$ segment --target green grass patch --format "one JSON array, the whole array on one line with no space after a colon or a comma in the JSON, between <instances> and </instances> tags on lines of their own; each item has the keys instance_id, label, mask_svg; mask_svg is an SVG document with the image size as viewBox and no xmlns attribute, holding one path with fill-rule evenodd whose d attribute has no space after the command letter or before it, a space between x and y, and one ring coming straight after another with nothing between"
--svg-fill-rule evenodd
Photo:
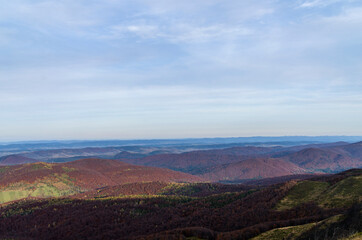
<instances>
[{"instance_id":1,"label":"green grass patch","mask_svg":"<svg viewBox=\"0 0 362 240\"><path fill-rule=\"evenodd\" d=\"M337 184L331 185L327 182L309 181L303 181L296 184L289 192L285 198L284 198L277 204L276 209L281 210L289 209L299 205L303 203L311 202L315 203L321 207L326 208L330 208L347 207L351 206L353 202L358 202L362 201L362 176L352 176L335 183Z\"/></svg>"},{"instance_id":2,"label":"green grass patch","mask_svg":"<svg viewBox=\"0 0 362 240\"><path fill-rule=\"evenodd\" d=\"M251 194L256 192L258 190L250 190L250 191L239 193L225 193L217 194L205 197L199 199L199 201L203 201L206 204L210 206L208 207L215 208L221 208L227 205L231 204L236 201L242 199Z\"/></svg>"},{"instance_id":3,"label":"green grass patch","mask_svg":"<svg viewBox=\"0 0 362 240\"><path fill-rule=\"evenodd\" d=\"M15 184L10 185L0 190L0 204L30 197L48 198L49 197L59 197L71 195L81 192L83 190L76 186L72 180L68 175L64 174L54 174L49 177L45 179L41 179L33 183L20 182Z\"/></svg>"},{"instance_id":4,"label":"green grass patch","mask_svg":"<svg viewBox=\"0 0 362 240\"><path fill-rule=\"evenodd\" d=\"M77 170L75 168L63 167L62 166L62 170L67 173Z\"/></svg>"},{"instance_id":5,"label":"green grass patch","mask_svg":"<svg viewBox=\"0 0 362 240\"><path fill-rule=\"evenodd\" d=\"M202 191L203 189L201 188L203 187L198 184L177 183L173 183L163 188L160 193L162 195L175 195L190 196L198 193Z\"/></svg>"},{"instance_id":6,"label":"green grass patch","mask_svg":"<svg viewBox=\"0 0 362 240\"><path fill-rule=\"evenodd\" d=\"M358 233L353 234L350 236L342 238L341 240L362 240L362 232L358 232Z\"/></svg>"},{"instance_id":7,"label":"green grass patch","mask_svg":"<svg viewBox=\"0 0 362 240\"><path fill-rule=\"evenodd\" d=\"M276 208L279 210L283 210L292 208L299 205L300 204L308 202L314 201L329 187L329 183L325 182L311 181L306 180L308 181L303 181L296 184L289 192L285 198L283 198Z\"/></svg>"},{"instance_id":8,"label":"green grass patch","mask_svg":"<svg viewBox=\"0 0 362 240\"><path fill-rule=\"evenodd\" d=\"M261 234L256 237L252 238L252 240L281 240L279 239L297 240L303 234L311 230L315 227L317 226L320 228L327 228L332 224L337 222L341 220L343 216L341 215L338 215L331 217L319 222L314 223L302 224L304 225L290 226L281 228L277 228L266 232Z\"/></svg>"},{"instance_id":9,"label":"green grass patch","mask_svg":"<svg viewBox=\"0 0 362 240\"><path fill-rule=\"evenodd\" d=\"M319 196L318 201L319 205L323 207L329 208L342 207L346 207L352 205L353 202L362 202L362 176L352 176L354 177L349 177L339 182L332 186L325 192Z\"/></svg>"},{"instance_id":10,"label":"green grass patch","mask_svg":"<svg viewBox=\"0 0 362 240\"><path fill-rule=\"evenodd\" d=\"M52 169L52 165L47 163L34 163L36 164L31 164L30 167L32 170L50 169Z\"/></svg>"},{"instance_id":11,"label":"green grass patch","mask_svg":"<svg viewBox=\"0 0 362 240\"><path fill-rule=\"evenodd\" d=\"M256 237L252 238L252 240L276 240L285 239L292 240L296 239L303 233L310 230L311 229L317 224L315 223L309 223L311 224L307 224L296 226L287 227L274 229L264 233Z\"/></svg>"},{"instance_id":12,"label":"green grass patch","mask_svg":"<svg viewBox=\"0 0 362 240\"><path fill-rule=\"evenodd\" d=\"M0 167L0 173L2 173L6 172L9 168L10 167L6 166L4 167Z\"/></svg>"}]
</instances>

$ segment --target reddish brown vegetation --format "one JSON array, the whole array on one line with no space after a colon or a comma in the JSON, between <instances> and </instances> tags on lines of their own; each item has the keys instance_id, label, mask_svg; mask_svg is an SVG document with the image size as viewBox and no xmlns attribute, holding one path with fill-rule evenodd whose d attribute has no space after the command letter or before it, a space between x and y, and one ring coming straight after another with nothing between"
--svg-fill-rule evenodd
<instances>
[{"instance_id":1,"label":"reddish brown vegetation","mask_svg":"<svg viewBox=\"0 0 362 240\"><path fill-rule=\"evenodd\" d=\"M124 161L141 165L161 167L185 172L205 177L214 181L224 180L231 181L239 181L244 179L263 178L300 174L311 172L335 172L362 166L362 143L353 144L343 143L334 143L332 144L327 144L298 146L286 148L278 147L237 147L224 149L197 151L179 154L165 154L149 156L135 159L124 159Z\"/></svg>"},{"instance_id":2,"label":"reddish brown vegetation","mask_svg":"<svg viewBox=\"0 0 362 240\"><path fill-rule=\"evenodd\" d=\"M210 196L215 194L228 193L241 192L253 189L252 187L244 185L238 184L231 184L209 183L203 183L181 184L183 185L164 183L166 182L148 182L146 183L132 183L119 185L101 188L72 196L72 198L81 199L85 199L102 198L122 196L137 195L153 195L176 196L203 197Z\"/></svg>"},{"instance_id":3,"label":"reddish brown vegetation","mask_svg":"<svg viewBox=\"0 0 362 240\"><path fill-rule=\"evenodd\" d=\"M288 160L306 169L315 170L326 170L330 171L343 170L350 168L358 167L362 164L360 160L354 158L348 154L341 152L338 148L324 149L312 148L308 148L284 157L284 159Z\"/></svg>"},{"instance_id":4,"label":"reddish brown vegetation","mask_svg":"<svg viewBox=\"0 0 362 240\"><path fill-rule=\"evenodd\" d=\"M0 158L0 166L3 165L15 165L27 163L31 163L38 162L37 160L31 158L20 156L22 155L8 155L10 156L5 156Z\"/></svg>"},{"instance_id":5,"label":"reddish brown vegetation","mask_svg":"<svg viewBox=\"0 0 362 240\"><path fill-rule=\"evenodd\" d=\"M191 175L166 169L162 169L153 167L137 166L125 163L115 160L93 159L84 159L66 163L56 164L40 163L11 166L7 168L5 172L0 172L0 186L6 186L18 182L27 182L31 183L44 178L50 177L55 174L61 175L65 174L71 178L76 185L85 189L93 189L101 187L118 185L126 183L158 181L167 182L191 182L202 181L201 178Z\"/></svg>"},{"instance_id":6,"label":"reddish brown vegetation","mask_svg":"<svg viewBox=\"0 0 362 240\"><path fill-rule=\"evenodd\" d=\"M39 239L183 239L187 237L196 237L212 239L248 239L270 229L318 221L345 211L347 209L322 209L313 203L307 203L288 210L276 211L274 208L279 201L285 197L288 191L297 183L294 181L261 189L250 190L241 186L228 186L218 185L217 191L241 187L240 192L209 195L198 198L193 198L181 196L170 196L143 198L115 198L96 200L66 199L19 202L0 208L0 238ZM153 184L131 184L127 187L123 186L106 188L100 190L111 194L113 190L128 191L133 187L142 192L145 188L152 192L156 192L164 187L163 182ZM349 176L361 175L361 170L352 170L336 175L319 177L314 180L325 181L335 183ZM202 184L200 189L210 189L213 184Z\"/></svg>"},{"instance_id":7,"label":"reddish brown vegetation","mask_svg":"<svg viewBox=\"0 0 362 240\"><path fill-rule=\"evenodd\" d=\"M160 167L165 168L173 169L174 170L192 173L199 173L203 168L217 165L222 163L226 163L237 162L245 159L245 156L227 155L222 154L218 155L208 154L207 151L197 151L195 152L190 152L178 154L165 154L148 156L140 159L122 159L123 161L139 165Z\"/></svg>"},{"instance_id":8,"label":"reddish brown vegetation","mask_svg":"<svg viewBox=\"0 0 362 240\"><path fill-rule=\"evenodd\" d=\"M132 183L106 187L91 191L90 191L72 196L72 198L83 199L111 197L123 195L154 195L159 194L162 190L164 188L168 186L170 184L163 182L148 182L146 183Z\"/></svg>"},{"instance_id":9,"label":"reddish brown vegetation","mask_svg":"<svg viewBox=\"0 0 362 240\"><path fill-rule=\"evenodd\" d=\"M277 177L270 178L258 179L243 181L237 181L233 183L241 182L246 185L266 186L276 184L278 184L293 180L304 180L312 178L319 176L321 176L324 174L299 174L295 175L289 175Z\"/></svg>"},{"instance_id":10,"label":"reddish brown vegetation","mask_svg":"<svg viewBox=\"0 0 362 240\"><path fill-rule=\"evenodd\" d=\"M307 172L305 170L290 162L281 159L271 158L267 158L263 159L259 158L255 158L235 163L218 166L208 169L206 169L204 174L199 175L204 178L213 181L229 180L230 181L243 179L268 178L276 177L295 174L302 174Z\"/></svg>"},{"instance_id":11,"label":"reddish brown vegetation","mask_svg":"<svg viewBox=\"0 0 362 240\"><path fill-rule=\"evenodd\" d=\"M82 200L60 201L45 201L18 203L22 214L9 214L8 208L16 209L16 205L12 205L0 210L0 231L4 237L18 237L26 239L127 239L137 237L179 228L188 228L191 232L190 228L201 227L210 229L209 234L217 233L218 236L237 236L241 239L246 239L259 233L275 227L304 223L324 218L330 215L332 211L323 210L312 204L304 205L294 209L281 212L272 209L275 205L287 192L294 184L287 184L280 187L273 187L253 193L247 193L223 194L197 199L164 197L160 198L100 200L86 201ZM332 210L334 214L340 210Z\"/></svg>"},{"instance_id":12,"label":"reddish brown vegetation","mask_svg":"<svg viewBox=\"0 0 362 240\"><path fill-rule=\"evenodd\" d=\"M117 159L134 159L141 158L146 156L145 154L133 153L127 151L123 151L117 154L112 158Z\"/></svg>"},{"instance_id":13,"label":"reddish brown vegetation","mask_svg":"<svg viewBox=\"0 0 362 240\"><path fill-rule=\"evenodd\" d=\"M72 149L50 150L39 151L23 154L24 156L47 160L51 158L57 157L57 161L69 161L73 160L81 155L107 155L131 164L166 168L196 175L204 175L213 180L240 181L246 179L262 177L271 177L295 174L300 174L306 172L323 172L332 173L356 167L362 167L362 143L349 144L342 142L337 143L321 144L287 147L256 147L252 146L196 151L178 154L164 154L165 151L173 151L172 148L160 150L158 152L144 151L130 146L129 152L125 151L119 153L120 149L116 148L94 148ZM19 160L3 161L3 164L11 163L14 164L35 160L23 158ZM277 168L272 162L278 162ZM21 155L13 155L12 158L18 157ZM293 163L298 166L292 166ZM265 171L267 167L269 171Z\"/></svg>"}]
</instances>

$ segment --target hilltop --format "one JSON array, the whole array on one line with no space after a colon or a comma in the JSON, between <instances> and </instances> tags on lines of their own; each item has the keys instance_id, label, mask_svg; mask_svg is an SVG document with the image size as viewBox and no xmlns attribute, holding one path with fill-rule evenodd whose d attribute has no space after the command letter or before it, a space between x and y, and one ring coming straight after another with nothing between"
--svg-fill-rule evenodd
<instances>
[{"instance_id":1,"label":"hilltop","mask_svg":"<svg viewBox=\"0 0 362 240\"><path fill-rule=\"evenodd\" d=\"M0 157L0 166L15 165L23 164L28 163L32 163L39 162L35 159L34 159L26 157L19 155L10 155L6 156Z\"/></svg>"},{"instance_id":2,"label":"hilltop","mask_svg":"<svg viewBox=\"0 0 362 240\"><path fill-rule=\"evenodd\" d=\"M162 169L153 167L137 166L115 160L93 159L84 159L66 163L53 164L47 163L37 163L12 166L0 167L0 186L2 190L0 193L0 202L6 202L29 197L54 197L65 196L96 189L101 187L112 186L128 183L143 182L152 182L156 181L165 182L191 182L202 181L201 178L184 173L174 171L167 169Z\"/></svg>"},{"instance_id":3,"label":"hilltop","mask_svg":"<svg viewBox=\"0 0 362 240\"><path fill-rule=\"evenodd\" d=\"M341 149L349 149L349 145L343 147L321 148L307 148L302 150L295 153L289 154L283 158L302 167L311 171L318 171L333 172L340 171L352 168L360 167L362 163L362 155L356 154L352 155L348 152ZM358 147L362 150L362 146Z\"/></svg>"}]
</instances>

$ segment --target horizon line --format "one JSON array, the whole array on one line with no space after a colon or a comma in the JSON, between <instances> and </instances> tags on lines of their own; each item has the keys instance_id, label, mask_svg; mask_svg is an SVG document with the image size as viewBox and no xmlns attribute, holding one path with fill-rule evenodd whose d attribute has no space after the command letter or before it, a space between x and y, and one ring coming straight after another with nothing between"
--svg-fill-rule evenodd
<instances>
[{"instance_id":1,"label":"horizon line","mask_svg":"<svg viewBox=\"0 0 362 240\"><path fill-rule=\"evenodd\" d=\"M227 137L195 137L173 138L137 138L131 139L133 138L125 139L86 139L40 139L18 140L0 140L1 144L24 143L36 143L57 142L95 142L118 141L156 141L179 140L196 140L211 139L209 140L216 139L240 139L263 138L362 138L362 135L284 135L272 136L264 135L266 136L260 135L256 135L252 136L241 136L231 137L233 136Z\"/></svg>"}]
</instances>

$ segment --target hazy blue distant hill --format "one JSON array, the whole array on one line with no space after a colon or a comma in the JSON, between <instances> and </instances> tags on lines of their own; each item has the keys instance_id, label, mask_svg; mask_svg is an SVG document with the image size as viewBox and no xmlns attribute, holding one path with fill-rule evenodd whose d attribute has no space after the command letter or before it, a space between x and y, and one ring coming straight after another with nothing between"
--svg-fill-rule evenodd
<instances>
[{"instance_id":1,"label":"hazy blue distant hill","mask_svg":"<svg viewBox=\"0 0 362 240\"><path fill-rule=\"evenodd\" d=\"M333 173L353 168L362 167L362 142L352 143L343 141L333 142L298 142L294 141L274 142L254 142L242 143L237 141L241 139L254 139L263 140L263 138L256 138L194 139L166 140L139 140L129 141L130 145L107 147L75 147L80 144L91 143L90 141L80 142L74 142L75 146L69 142L60 142L58 146L62 144L69 144L68 148L54 148L42 147L44 143L36 143L35 149L13 150L9 149L0 151L0 165L12 165L35 162L67 162L87 158L116 159L133 164L166 168L187 173L198 175L208 174L213 181L223 180L238 181L248 179L281 176L293 174L316 173ZM302 141L304 137L272 137L268 140L294 139ZM274 162L276 158L279 165L272 168L259 159L264 159L269 162ZM102 144L121 143L127 143L127 141L103 141ZM306 137L315 140L329 139L333 137ZM284 166L287 171L279 171ZM234 143L226 143L233 139ZM264 173L260 173L261 169L264 169ZM302 169L294 171L297 167ZM292 163L298 166L292 167ZM15 146L9 144L10 148ZM249 173L245 174L247 168ZM18 144L19 149L22 145ZM219 141L224 143L215 143Z\"/></svg>"},{"instance_id":2,"label":"hazy blue distant hill","mask_svg":"<svg viewBox=\"0 0 362 240\"><path fill-rule=\"evenodd\" d=\"M0 143L0 151L18 151L51 149L70 148L97 147L124 146L167 146L202 145L235 144L240 144L253 143L253 145L261 145L265 144L270 145L274 143L278 145L285 146L319 143L327 143L343 141L348 142L355 142L362 141L362 136L317 136L313 137L307 136L291 136L269 137L258 136L256 137L244 137L222 138L203 138L181 139L158 139L136 140L88 140L40 141L30 141L6 142Z\"/></svg>"}]
</instances>

